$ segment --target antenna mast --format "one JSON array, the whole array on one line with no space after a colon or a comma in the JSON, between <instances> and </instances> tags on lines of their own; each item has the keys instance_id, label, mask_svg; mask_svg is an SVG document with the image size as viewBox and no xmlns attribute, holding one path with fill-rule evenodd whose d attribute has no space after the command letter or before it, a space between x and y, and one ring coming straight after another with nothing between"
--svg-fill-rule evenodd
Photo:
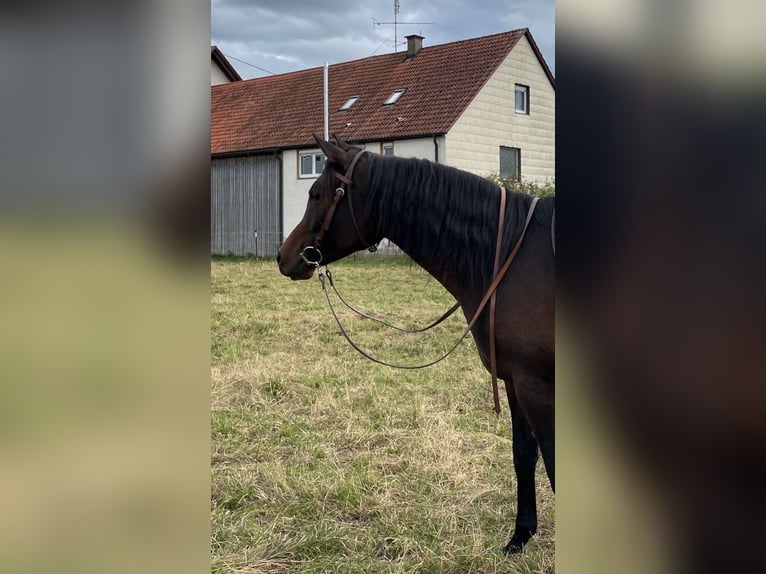
<instances>
[{"instance_id":1,"label":"antenna mast","mask_svg":"<svg viewBox=\"0 0 766 574\"><path fill-rule=\"evenodd\" d=\"M377 22L373 17L373 26L389 25L393 25L395 37L394 42L394 52L398 51L398 24L409 25L433 25L434 22L398 22L398 16L400 9L400 0L394 0L394 22Z\"/></svg>"},{"instance_id":2,"label":"antenna mast","mask_svg":"<svg viewBox=\"0 0 766 574\"><path fill-rule=\"evenodd\" d=\"M394 0L394 27L395 37L394 44L395 52L397 52L398 47L397 24L397 18L399 11L400 5L398 0Z\"/></svg>"}]
</instances>

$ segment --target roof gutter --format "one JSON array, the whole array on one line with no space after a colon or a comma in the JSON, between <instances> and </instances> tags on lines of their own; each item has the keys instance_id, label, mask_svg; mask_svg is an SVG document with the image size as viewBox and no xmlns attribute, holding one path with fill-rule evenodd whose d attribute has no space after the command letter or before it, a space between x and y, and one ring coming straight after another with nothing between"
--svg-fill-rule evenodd
<instances>
[{"instance_id":1,"label":"roof gutter","mask_svg":"<svg viewBox=\"0 0 766 574\"><path fill-rule=\"evenodd\" d=\"M274 147L211 153L211 159L219 159L248 156L257 155L264 155L284 152L290 150L300 150L317 148L316 144L307 142L300 144L292 144ZM417 139L434 138L435 150L438 154L438 143L435 138L447 135L445 131L433 133L412 134L401 136L396 135L380 137L380 136L359 138L359 139L351 137L346 141L351 144L358 144L383 141L393 141Z\"/></svg>"},{"instance_id":2,"label":"roof gutter","mask_svg":"<svg viewBox=\"0 0 766 574\"><path fill-rule=\"evenodd\" d=\"M293 148L277 147L271 147L273 148L254 149L215 153L211 153L211 159L219 159L239 157L255 155L277 154L287 149L291 149Z\"/></svg>"}]
</instances>

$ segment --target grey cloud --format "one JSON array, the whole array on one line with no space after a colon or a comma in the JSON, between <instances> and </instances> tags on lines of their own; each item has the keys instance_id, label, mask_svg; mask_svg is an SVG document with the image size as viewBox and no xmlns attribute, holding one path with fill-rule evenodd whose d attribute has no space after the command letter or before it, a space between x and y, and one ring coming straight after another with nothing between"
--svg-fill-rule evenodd
<instances>
[{"instance_id":1,"label":"grey cloud","mask_svg":"<svg viewBox=\"0 0 766 574\"><path fill-rule=\"evenodd\" d=\"M389 22L393 20L391 0L358 3L331 0L320 2L301 0L287 2L275 0L252 2L245 0L214 0L211 6L211 38L226 54L271 71L279 73L322 65L324 61L334 63L393 51L394 29L391 25L374 26L372 21ZM401 0L397 39L402 42L407 33L420 33L426 37L425 45L434 45L529 26L550 66L554 68L554 13L553 0L497 0L471 3L462 0L414 1ZM235 67L244 78L260 76L265 73L233 60ZM405 22L435 22L434 25L410 25Z\"/></svg>"}]
</instances>

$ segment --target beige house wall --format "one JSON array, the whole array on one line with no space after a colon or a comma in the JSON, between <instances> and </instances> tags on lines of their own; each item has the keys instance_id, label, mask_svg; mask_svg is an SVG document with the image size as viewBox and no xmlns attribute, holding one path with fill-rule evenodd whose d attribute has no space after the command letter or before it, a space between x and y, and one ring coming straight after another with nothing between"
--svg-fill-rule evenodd
<instances>
[{"instance_id":1,"label":"beige house wall","mask_svg":"<svg viewBox=\"0 0 766 574\"><path fill-rule=\"evenodd\" d=\"M555 91L527 39L523 37L477 95L446 136L446 164L483 176L499 172L499 147L504 146L521 148L521 178L542 183L555 180ZM514 91L516 83L529 86L529 115L515 113Z\"/></svg>"},{"instance_id":2,"label":"beige house wall","mask_svg":"<svg viewBox=\"0 0 766 574\"><path fill-rule=\"evenodd\" d=\"M284 151L282 155L283 165L283 231L285 239L300 221L304 214L308 197L308 191L316 178L299 178L299 167L298 163L299 151L293 149ZM429 159L433 161L435 157L435 150L433 137L402 140L386 140L386 143L394 142L394 155L401 157L413 157ZM364 149L377 154L382 154L382 141L377 142L368 142L362 145ZM444 162L444 137L437 137L440 164ZM314 149L299 150L300 152L321 151L318 147Z\"/></svg>"}]
</instances>

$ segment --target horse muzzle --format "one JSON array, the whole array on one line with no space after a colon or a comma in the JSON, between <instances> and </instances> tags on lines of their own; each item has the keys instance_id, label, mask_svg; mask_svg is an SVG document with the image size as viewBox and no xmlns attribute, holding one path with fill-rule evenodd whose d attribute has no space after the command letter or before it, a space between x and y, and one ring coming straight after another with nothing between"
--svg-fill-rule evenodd
<instances>
[{"instance_id":1,"label":"horse muzzle","mask_svg":"<svg viewBox=\"0 0 766 574\"><path fill-rule=\"evenodd\" d=\"M312 247L307 247L293 258L287 259L283 257L281 253L278 253L277 258L278 267L281 273L293 280L305 280L312 277L315 269L319 267L319 262L323 259L320 251Z\"/></svg>"}]
</instances>

